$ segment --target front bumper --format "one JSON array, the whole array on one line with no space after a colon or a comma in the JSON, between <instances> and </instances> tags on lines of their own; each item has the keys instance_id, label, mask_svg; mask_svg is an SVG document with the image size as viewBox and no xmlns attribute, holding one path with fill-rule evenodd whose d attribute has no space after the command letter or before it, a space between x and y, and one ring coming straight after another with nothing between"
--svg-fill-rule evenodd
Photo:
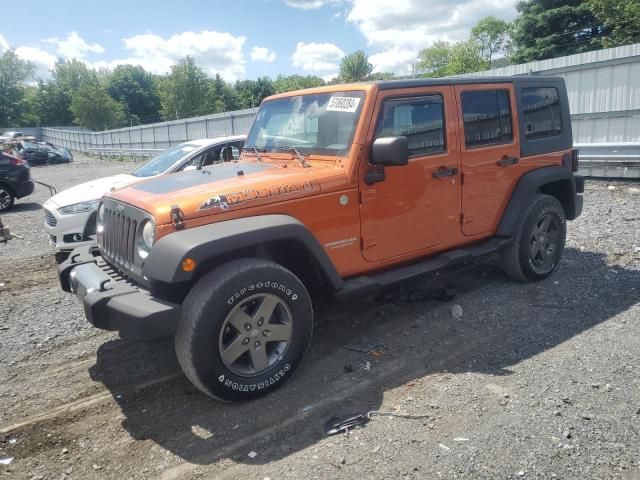
<instances>
[{"instance_id":1,"label":"front bumper","mask_svg":"<svg viewBox=\"0 0 640 480\"><path fill-rule=\"evenodd\" d=\"M117 331L134 338L147 339L156 339L172 336L176 330L181 311L181 306L155 297L122 275L105 261L98 253L96 247L88 247L76 248L58 268L59 279L62 289L75 294L82 302L87 320L96 327L104 330Z\"/></svg>"},{"instance_id":2,"label":"front bumper","mask_svg":"<svg viewBox=\"0 0 640 480\"><path fill-rule=\"evenodd\" d=\"M44 226L50 240L51 245L60 251L70 251L76 248L95 245L95 240L93 236L87 234L87 228L88 224L91 220L93 212L87 212L65 215L61 215L58 211L58 207L48 200L43 206L47 213L45 213ZM74 241L74 235L81 235L83 240Z\"/></svg>"}]
</instances>

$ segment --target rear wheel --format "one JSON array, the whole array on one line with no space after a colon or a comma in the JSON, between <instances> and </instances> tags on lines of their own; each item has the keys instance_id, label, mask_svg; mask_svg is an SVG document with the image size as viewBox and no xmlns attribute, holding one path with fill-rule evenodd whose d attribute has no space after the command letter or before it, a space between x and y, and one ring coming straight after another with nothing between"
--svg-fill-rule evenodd
<instances>
[{"instance_id":1,"label":"rear wheel","mask_svg":"<svg viewBox=\"0 0 640 480\"><path fill-rule=\"evenodd\" d=\"M7 210L13 206L15 200L15 196L12 190L7 187L0 185L0 211Z\"/></svg>"},{"instance_id":2,"label":"rear wheel","mask_svg":"<svg viewBox=\"0 0 640 480\"><path fill-rule=\"evenodd\" d=\"M206 394L227 401L244 401L263 395L276 388L289 378L302 359L310 343L313 323L313 311L309 296L303 284L294 274L274 262L258 259L244 259L233 261L214 270L202 278L192 289L183 303L183 310L175 339L175 346L179 362L184 372L194 385Z\"/></svg>"},{"instance_id":3,"label":"rear wheel","mask_svg":"<svg viewBox=\"0 0 640 480\"><path fill-rule=\"evenodd\" d=\"M556 268L563 253L566 239L566 218L561 204L555 197L537 194L532 200L517 225L513 242L501 252L501 261L503 269L507 275L524 282L537 281L548 277Z\"/></svg>"}]
</instances>

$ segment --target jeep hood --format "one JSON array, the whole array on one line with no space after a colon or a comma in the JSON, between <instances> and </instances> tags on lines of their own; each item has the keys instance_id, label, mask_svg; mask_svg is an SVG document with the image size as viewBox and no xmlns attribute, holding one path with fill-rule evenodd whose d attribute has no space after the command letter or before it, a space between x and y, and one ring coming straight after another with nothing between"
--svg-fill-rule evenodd
<instances>
[{"instance_id":1,"label":"jeep hood","mask_svg":"<svg viewBox=\"0 0 640 480\"><path fill-rule=\"evenodd\" d=\"M266 162L243 162L221 164L199 170L195 170L157 177L110 193L109 197L133 205L150 213L154 216L157 225L171 223L170 212L173 206L177 206L181 209L186 220L223 212L231 212L239 209L292 199L320 192L319 185L308 169L284 163Z\"/></svg>"}]
</instances>

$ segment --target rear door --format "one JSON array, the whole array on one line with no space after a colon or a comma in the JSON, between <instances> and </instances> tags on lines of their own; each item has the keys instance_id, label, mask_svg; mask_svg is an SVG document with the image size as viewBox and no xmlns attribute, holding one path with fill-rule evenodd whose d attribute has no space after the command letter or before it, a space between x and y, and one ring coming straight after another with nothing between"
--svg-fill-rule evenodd
<instances>
[{"instance_id":1,"label":"rear door","mask_svg":"<svg viewBox=\"0 0 640 480\"><path fill-rule=\"evenodd\" d=\"M516 105L513 85L509 83L504 84L460 85L455 87L459 113L459 130L463 133L460 140L461 150L462 182L462 233L467 236L489 235L495 232L509 196L519 177L519 163L520 159L519 136L517 126Z\"/></svg>"}]
</instances>

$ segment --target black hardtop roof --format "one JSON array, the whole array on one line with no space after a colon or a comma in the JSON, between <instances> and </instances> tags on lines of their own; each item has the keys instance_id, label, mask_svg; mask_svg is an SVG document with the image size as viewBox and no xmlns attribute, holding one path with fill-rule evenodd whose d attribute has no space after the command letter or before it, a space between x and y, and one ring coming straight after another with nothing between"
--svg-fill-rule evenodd
<instances>
[{"instance_id":1,"label":"black hardtop roof","mask_svg":"<svg viewBox=\"0 0 640 480\"><path fill-rule=\"evenodd\" d=\"M538 76L530 76L480 76L458 77L427 78L411 79L387 80L372 82L376 84L380 90L384 90L435 86L452 85L484 84L499 83L554 83L559 81L563 81L562 77Z\"/></svg>"}]
</instances>

